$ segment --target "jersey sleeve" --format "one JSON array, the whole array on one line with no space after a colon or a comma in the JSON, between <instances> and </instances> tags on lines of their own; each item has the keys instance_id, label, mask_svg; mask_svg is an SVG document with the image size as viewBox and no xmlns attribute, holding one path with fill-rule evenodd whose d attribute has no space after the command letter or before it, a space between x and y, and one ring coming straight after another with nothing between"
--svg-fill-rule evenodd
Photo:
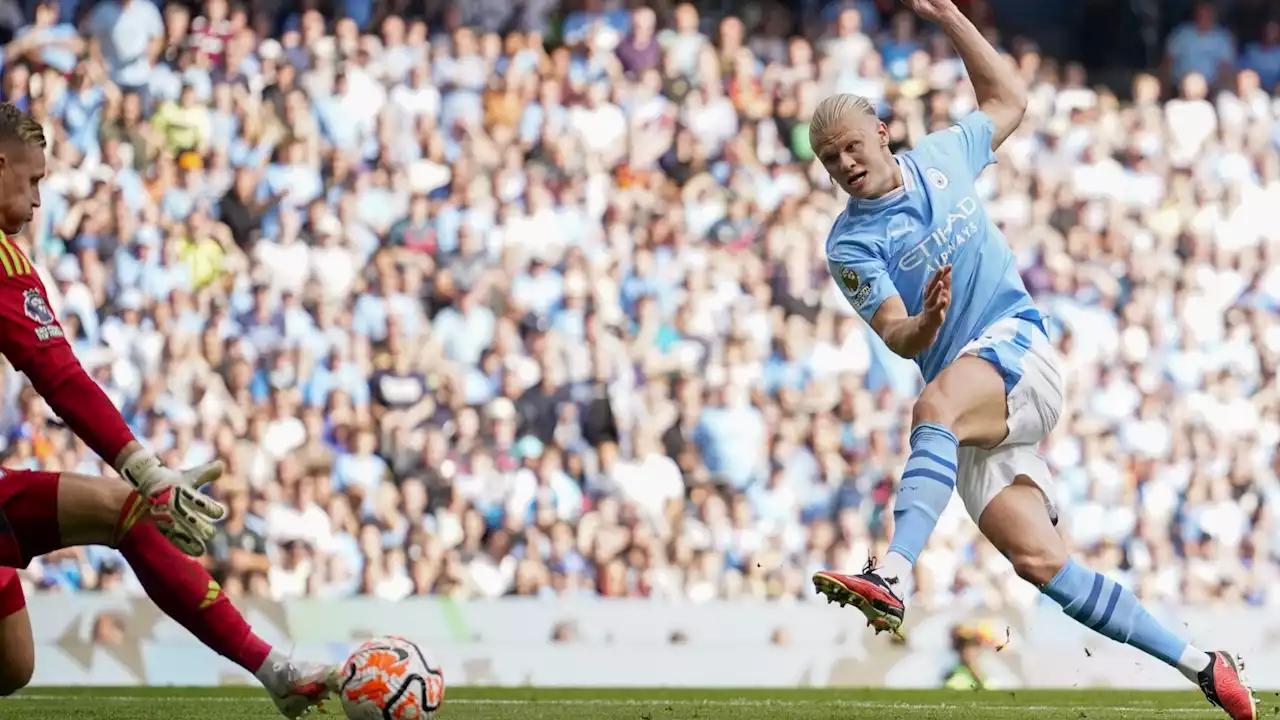
<instances>
[{"instance_id":1,"label":"jersey sleeve","mask_svg":"<svg viewBox=\"0 0 1280 720\"><path fill-rule=\"evenodd\" d=\"M949 128L929 134L920 142L920 148L963 164L974 179L987 167L996 162L996 156L991 145L995 130L993 121L985 112L978 110L971 113Z\"/></svg>"},{"instance_id":2,"label":"jersey sleeve","mask_svg":"<svg viewBox=\"0 0 1280 720\"><path fill-rule=\"evenodd\" d=\"M829 272L846 300L861 317L869 324L883 302L891 297L898 296L899 292L889 276L882 248L854 242L844 242L836 245L827 256Z\"/></svg>"},{"instance_id":3,"label":"jersey sleeve","mask_svg":"<svg viewBox=\"0 0 1280 720\"><path fill-rule=\"evenodd\" d=\"M31 376L33 370L38 372L35 357L46 349L57 347L68 347L64 332L49 304L44 290L33 273L6 277L0 281L0 350L16 368Z\"/></svg>"},{"instance_id":4,"label":"jersey sleeve","mask_svg":"<svg viewBox=\"0 0 1280 720\"><path fill-rule=\"evenodd\" d=\"M26 272L13 274L0 280L0 350L15 368L27 376L33 387L69 428L108 463L114 463L120 453L135 437L112 402L92 378L86 373L65 337L65 333L49 305L43 285L28 265Z\"/></svg>"}]
</instances>

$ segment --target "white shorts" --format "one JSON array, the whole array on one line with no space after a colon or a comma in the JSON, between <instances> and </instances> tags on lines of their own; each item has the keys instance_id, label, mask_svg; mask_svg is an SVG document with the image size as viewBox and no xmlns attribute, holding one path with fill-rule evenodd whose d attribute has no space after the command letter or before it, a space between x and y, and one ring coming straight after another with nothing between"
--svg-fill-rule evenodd
<instances>
[{"instance_id":1,"label":"white shorts","mask_svg":"<svg viewBox=\"0 0 1280 720\"><path fill-rule=\"evenodd\" d=\"M973 355L987 360L996 366L1005 381L1008 435L1000 445L992 449L960 447L958 451L957 491L975 524L989 502L1020 475L1026 475L1038 485L1044 493L1049 510L1056 523L1057 514L1052 505L1053 481L1046 463L1037 451L1038 444L1054 429L1062 411L1065 387L1061 358L1043 330L1043 320L1038 319L1038 313L1032 312L1001 320L988 329L985 334L962 349L960 356Z\"/></svg>"}]
</instances>

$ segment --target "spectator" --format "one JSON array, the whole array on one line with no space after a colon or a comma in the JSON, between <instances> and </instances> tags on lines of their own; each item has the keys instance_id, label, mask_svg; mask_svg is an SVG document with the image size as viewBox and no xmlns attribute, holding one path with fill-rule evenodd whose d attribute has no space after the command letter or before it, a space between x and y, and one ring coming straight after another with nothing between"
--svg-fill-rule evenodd
<instances>
[{"instance_id":1,"label":"spectator","mask_svg":"<svg viewBox=\"0 0 1280 720\"><path fill-rule=\"evenodd\" d=\"M5 49L5 65L20 61L54 68L64 74L71 74L77 63L77 57L84 52L85 42L72 24L60 21L60 3L54 0L42 0L36 4L32 23L19 31Z\"/></svg>"},{"instance_id":2,"label":"spectator","mask_svg":"<svg viewBox=\"0 0 1280 720\"><path fill-rule=\"evenodd\" d=\"M1280 82L1280 21L1273 19L1265 21L1260 40L1246 45L1241 60L1241 65L1254 71L1258 74L1263 87L1272 92Z\"/></svg>"},{"instance_id":3,"label":"spectator","mask_svg":"<svg viewBox=\"0 0 1280 720\"><path fill-rule=\"evenodd\" d=\"M124 92L140 92L147 87L159 56L165 34L164 20L156 5L148 0L106 0L93 8L87 24L96 52L105 64L111 80Z\"/></svg>"},{"instance_id":4,"label":"spectator","mask_svg":"<svg viewBox=\"0 0 1280 720\"><path fill-rule=\"evenodd\" d=\"M1215 83L1221 74L1229 69L1236 62L1236 44L1229 32L1217 24L1216 11L1213 3L1201 0L1195 4L1192 20L1177 27L1168 39L1167 56L1171 76L1175 82L1182 82L1190 73L1200 74L1209 84Z\"/></svg>"}]
</instances>

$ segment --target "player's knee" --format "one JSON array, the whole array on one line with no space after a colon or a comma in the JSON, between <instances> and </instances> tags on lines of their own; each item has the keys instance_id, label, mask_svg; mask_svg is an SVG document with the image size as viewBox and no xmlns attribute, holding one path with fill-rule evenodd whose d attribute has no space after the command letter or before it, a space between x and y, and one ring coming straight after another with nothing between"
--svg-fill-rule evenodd
<instances>
[{"instance_id":1,"label":"player's knee","mask_svg":"<svg viewBox=\"0 0 1280 720\"><path fill-rule=\"evenodd\" d=\"M0 697L12 695L26 687L31 681L34 670L34 658L29 658L21 660L10 660L4 667L0 667Z\"/></svg>"},{"instance_id":2,"label":"player's knee","mask_svg":"<svg viewBox=\"0 0 1280 720\"><path fill-rule=\"evenodd\" d=\"M1043 587L1049 584L1065 565L1068 559L1065 548L1051 546L1037 549L1021 549L1012 554L1009 558L1018 576L1037 587Z\"/></svg>"},{"instance_id":3,"label":"player's knee","mask_svg":"<svg viewBox=\"0 0 1280 720\"><path fill-rule=\"evenodd\" d=\"M914 404L912 422L913 426L928 423L950 428L954 426L956 419L952 405L941 391L928 385Z\"/></svg>"}]
</instances>

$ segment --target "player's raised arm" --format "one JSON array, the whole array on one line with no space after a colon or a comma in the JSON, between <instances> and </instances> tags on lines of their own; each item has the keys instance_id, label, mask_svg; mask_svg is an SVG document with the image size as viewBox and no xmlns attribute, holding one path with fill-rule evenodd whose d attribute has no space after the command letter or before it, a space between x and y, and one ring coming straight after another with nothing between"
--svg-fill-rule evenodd
<instances>
[{"instance_id":1,"label":"player's raised arm","mask_svg":"<svg viewBox=\"0 0 1280 720\"><path fill-rule=\"evenodd\" d=\"M1027 102L1025 84L1014 69L982 35L969 19L964 16L951 0L902 0L905 4L924 19L937 23L955 47L969 74L976 93L979 108L991 118L994 128L991 143L991 150L998 149L1019 125L1025 113Z\"/></svg>"}]
</instances>

